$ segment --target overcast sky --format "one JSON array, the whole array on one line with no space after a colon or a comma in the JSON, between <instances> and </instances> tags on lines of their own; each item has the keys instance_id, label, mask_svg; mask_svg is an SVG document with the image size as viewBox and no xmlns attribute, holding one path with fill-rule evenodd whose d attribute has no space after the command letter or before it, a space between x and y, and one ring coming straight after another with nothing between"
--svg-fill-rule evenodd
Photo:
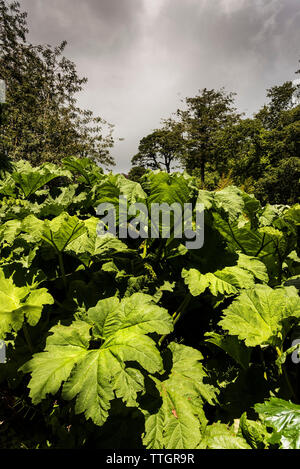
<instances>
[{"instance_id":1,"label":"overcast sky","mask_svg":"<svg viewBox=\"0 0 300 469\"><path fill-rule=\"evenodd\" d=\"M28 12L29 38L33 43L46 43L54 45L65 39L69 42L64 54L76 62L79 74L88 77L88 83L79 97L80 106L92 110L115 126L116 145L112 151L117 163L115 170L122 172L129 171L131 158L137 151L139 140L160 125L161 118L167 118L180 107L182 98L195 95L201 88L217 89L223 87L238 94L236 103L239 110L251 116L265 101L265 90L273 85L294 79L300 57L300 0L20 0L22 8ZM117 141L121 136L125 141Z\"/></svg>"}]
</instances>

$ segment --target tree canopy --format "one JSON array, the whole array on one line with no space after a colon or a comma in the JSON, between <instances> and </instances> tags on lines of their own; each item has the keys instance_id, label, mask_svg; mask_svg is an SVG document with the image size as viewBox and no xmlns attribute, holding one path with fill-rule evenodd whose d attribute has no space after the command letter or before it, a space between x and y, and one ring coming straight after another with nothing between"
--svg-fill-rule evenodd
<instances>
[{"instance_id":1,"label":"tree canopy","mask_svg":"<svg viewBox=\"0 0 300 469\"><path fill-rule=\"evenodd\" d=\"M235 94L220 90L200 89L196 96L184 99L185 108L177 110L169 120L162 121L162 127L149 134L141 140L138 154L133 157L132 163L146 168L170 170L179 165L190 174L198 177L201 188L212 190L231 184L235 184L253 193L264 203L293 204L299 200L300 158L300 87L291 81L268 88L266 95L267 101L253 117L247 117L238 113L234 105Z\"/></svg>"},{"instance_id":2,"label":"tree canopy","mask_svg":"<svg viewBox=\"0 0 300 469\"><path fill-rule=\"evenodd\" d=\"M109 150L113 143L112 132L112 126L100 117L94 116L91 111L80 109L77 104L76 96L82 89L87 80L78 76L75 64L62 55L67 44L65 40L55 48L48 45L34 45L27 41L28 28L26 19L27 14L21 11L19 2L8 3L4 0L0 0L0 78L5 80L7 89L7 98L2 110L1 125L1 137L0 146L2 165L6 159L17 160L24 158L35 165L45 162L58 162L64 157L70 156L89 157L106 166L114 165L114 161L110 154Z\"/></svg>"},{"instance_id":3,"label":"tree canopy","mask_svg":"<svg viewBox=\"0 0 300 469\"><path fill-rule=\"evenodd\" d=\"M175 166L176 162L181 158L185 151L185 143L182 136L182 127L180 124L173 122L171 119L164 122L164 126L160 129L155 130L140 141L138 152L132 159L132 164L154 170L159 169L167 171L169 173Z\"/></svg>"}]
</instances>

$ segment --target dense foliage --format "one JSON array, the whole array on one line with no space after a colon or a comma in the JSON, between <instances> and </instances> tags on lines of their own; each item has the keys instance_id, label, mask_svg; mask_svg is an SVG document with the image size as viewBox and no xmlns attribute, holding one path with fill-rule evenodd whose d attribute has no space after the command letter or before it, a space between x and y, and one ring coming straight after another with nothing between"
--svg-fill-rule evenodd
<instances>
[{"instance_id":1,"label":"dense foliage","mask_svg":"<svg viewBox=\"0 0 300 469\"><path fill-rule=\"evenodd\" d=\"M64 41L56 47L31 44L28 38L27 13L21 11L19 2L10 2L0 0L0 79L5 81L7 89L6 104L0 108L0 169L7 166L10 160L15 161L23 158L35 165L45 162L58 163L64 157L69 155L90 157L106 166L111 166L114 162L109 150L113 143L111 126L98 116L94 116L90 110L81 109L77 102L77 93L81 91L88 79L79 77L75 64L63 55L67 43Z\"/></svg>"},{"instance_id":2,"label":"dense foliage","mask_svg":"<svg viewBox=\"0 0 300 469\"><path fill-rule=\"evenodd\" d=\"M49 163L36 168L21 160L0 182L0 234L1 250L0 273L0 338L6 342L7 362L0 365L0 443L2 447L49 448L240 448L300 448L300 402L298 346L294 341L299 338L300 299L297 288L300 277L299 241L300 206L262 205L258 200L234 186L213 192L198 189L194 178L185 174L146 171L139 184L116 174L105 174L88 159L73 158L64 158L62 168ZM118 207L120 195L126 196L128 204L140 201L149 206L153 203L203 203L205 207L205 240L202 249L188 251L182 239L119 239L111 235L96 236L98 221L95 210L100 202L109 202Z\"/></svg>"},{"instance_id":3,"label":"dense foliage","mask_svg":"<svg viewBox=\"0 0 300 469\"><path fill-rule=\"evenodd\" d=\"M139 153L132 158L132 165L152 169L163 169L168 170L180 167L184 169L190 174L199 178L199 184L203 189L214 190L230 183L238 186L255 195L262 203L281 204L293 204L299 201L300 193L300 121L299 86L289 81L267 90L267 103L251 118L237 113L234 107L234 93L226 93L224 89L218 90L201 89L196 96L184 99L184 109L179 109L171 119L162 121L162 127L142 139L139 146Z\"/></svg>"}]
</instances>

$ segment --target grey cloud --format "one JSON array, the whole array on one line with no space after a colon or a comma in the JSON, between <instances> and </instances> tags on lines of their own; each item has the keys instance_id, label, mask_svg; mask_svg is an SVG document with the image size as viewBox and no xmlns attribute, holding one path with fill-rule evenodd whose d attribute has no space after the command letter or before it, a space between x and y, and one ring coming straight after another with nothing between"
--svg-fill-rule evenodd
<instances>
[{"instance_id":1,"label":"grey cloud","mask_svg":"<svg viewBox=\"0 0 300 469\"><path fill-rule=\"evenodd\" d=\"M92 56L100 53L109 54L116 53L121 49L127 47L129 43L135 40L139 27L139 16L142 10L142 3L138 0L127 0L123 1L115 0L44 0L22 0L21 4L29 13L30 34L32 38L49 43L66 39L75 48L78 55L85 54Z\"/></svg>"},{"instance_id":2,"label":"grey cloud","mask_svg":"<svg viewBox=\"0 0 300 469\"><path fill-rule=\"evenodd\" d=\"M158 36L163 43L165 37L172 46L169 55L169 63L172 67L180 66L187 71L182 74L182 89L188 90L203 87L225 86L244 95L240 97L244 105L252 111L260 104L265 88L274 84L292 78L297 65L297 61L300 56L300 30L299 26L300 4L298 0L290 0L283 2L279 0L260 1L256 0L240 0L238 6L226 12L224 6L225 2L220 0L208 1L201 1L189 0L182 2L178 0L169 0L161 13ZM249 92L253 99L249 101Z\"/></svg>"},{"instance_id":3,"label":"grey cloud","mask_svg":"<svg viewBox=\"0 0 300 469\"><path fill-rule=\"evenodd\" d=\"M160 119L168 116L180 106L180 97L193 96L200 88L219 88L223 86L229 91L236 91L239 110L252 114L265 102L265 89L293 78L300 58L300 0L84 0L21 0L22 7L29 12L30 37L33 42L56 44L65 38L70 43L65 54L75 61L81 74L87 76L89 80L85 90L80 97L80 105L91 109L116 126L116 136L125 137L125 141L117 143L113 151L118 164L117 171L129 170L131 157L136 153L139 140L160 124Z\"/></svg>"}]
</instances>

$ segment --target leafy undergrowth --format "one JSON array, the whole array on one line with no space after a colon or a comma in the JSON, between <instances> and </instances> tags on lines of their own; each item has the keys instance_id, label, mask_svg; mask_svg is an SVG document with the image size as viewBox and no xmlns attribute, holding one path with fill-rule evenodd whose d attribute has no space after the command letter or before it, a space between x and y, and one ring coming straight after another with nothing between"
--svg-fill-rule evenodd
<instances>
[{"instance_id":1,"label":"leafy undergrowth","mask_svg":"<svg viewBox=\"0 0 300 469\"><path fill-rule=\"evenodd\" d=\"M58 448L239 449L300 448L299 362L300 316L299 282L300 278L299 238L300 206L261 206L257 200L234 186L215 192L197 190L194 178L179 173L147 172L138 185L121 175L105 174L88 159L66 158L61 168L49 164L34 169L26 162L17 163L13 171L0 181L1 256L0 265L0 339L5 341L7 362L0 365L0 443L2 448ZM199 249L187 249L185 239L176 238L172 229L169 238L145 238L134 236L122 240L109 234L98 236L96 209L101 202L115 205L118 224L120 195L124 204L144 203L150 209L152 203L192 203L194 213L204 204L204 246ZM133 230L133 215L128 221L127 228ZM159 232L165 228L161 219Z\"/></svg>"}]
</instances>

